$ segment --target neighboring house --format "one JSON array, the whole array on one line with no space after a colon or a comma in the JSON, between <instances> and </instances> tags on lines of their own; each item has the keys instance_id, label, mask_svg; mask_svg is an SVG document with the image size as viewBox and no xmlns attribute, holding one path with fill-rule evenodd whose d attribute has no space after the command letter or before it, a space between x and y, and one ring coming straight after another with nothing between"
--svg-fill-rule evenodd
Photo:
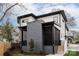
<instances>
[{"instance_id":1,"label":"neighboring house","mask_svg":"<svg viewBox=\"0 0 79 59\"><path fill-rule=\"evenodd\" d=\"M68 39L68 43L73 43L74 35L73 37L73 33L70 29L69 32L67 34Z\"/></svg>"},{"instance_id":2,"label":"neighboring house","mask_svg":"<svg viewBox=\"0 0 79 59\"><path fill-rule=\"evenodd\" d=\"M71 33L70 36L72 39L72 43L78 43L79 41L79 31L71 30L68 32Z\"/></svg>"},{"instance_id":3,"label":"neighboring house","mask_svg":"<svg viewBox=\"0 0 79 59\"><path fill-rule=\"evenodd\" d=\"M66 24L67 20L66 16L65 15L64 10L60 10L60 11L53 12L37 16L33 15L35 14L30 14L19 16L17 19L17 21L19 25L20 31L21 29L21 34L22 46L22 50L25 52L29 52L29 43L32 38L34 41L34 47L33 51L43 51L49 53L57 54L58 53L63 53L67 52L67 40L68 38L66 36L68 32L68 28Z\"/></svg>"}]
</instances>

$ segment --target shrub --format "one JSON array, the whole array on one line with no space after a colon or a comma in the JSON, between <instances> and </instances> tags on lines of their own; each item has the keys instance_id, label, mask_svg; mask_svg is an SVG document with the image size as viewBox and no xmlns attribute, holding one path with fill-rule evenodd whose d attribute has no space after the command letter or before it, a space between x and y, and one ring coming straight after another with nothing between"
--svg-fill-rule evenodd
<instances>
[{"instance_id":1,"label":"shrub","mask_svg":"<svg viewBox=\"0 0 79 59\"><path fill-rule=\"evenodd\" d=\"M34 46L34 42L32 38L29 43L30 49L30 51L33 51Z\"/></svg>"},{"instance_id":2,"label":"shrub","mask_svg":"<svg viewBox=\"0 0 79 59\"><path fill-rule=\"evenodd\" d=\"M76 41L76 44L79 44L79 41Z\"/></svg>"}]
</instances>

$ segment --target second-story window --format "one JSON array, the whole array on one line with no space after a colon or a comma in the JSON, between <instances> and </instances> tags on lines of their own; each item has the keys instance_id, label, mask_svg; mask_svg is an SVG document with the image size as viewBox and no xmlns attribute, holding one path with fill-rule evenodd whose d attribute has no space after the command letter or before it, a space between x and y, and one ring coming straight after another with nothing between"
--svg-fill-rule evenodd
<instances>
[{"instance_id":1,"label":"second-story window","mask_svg":"<svg viewBox=\"0 0 79 59\"><path fill-rule=\"evenodd\" d=\"M26 21L22 20L22 24L23 23Z\"/></svg>"},{"instance_id":2,"label":"second-story window","mask_svg":"<svg viewBox=\"0 0 79 59\"><path fill-rule=\"evenodd\" d=\"M58 16L54 16L53 18L56 23L58 23Z\"/></svg>"},{"instance_id":3,"label":"second-story window","mask_svg":"<svg viewBox=\"0 0 79 59\"><path fill-rule=\"evenodd\" d=\"M53 19L57 25L58 24L60 27L60 21L62 20L60 20L58 15L57 15L53 17Z\"/></svg>"}]
</instances>

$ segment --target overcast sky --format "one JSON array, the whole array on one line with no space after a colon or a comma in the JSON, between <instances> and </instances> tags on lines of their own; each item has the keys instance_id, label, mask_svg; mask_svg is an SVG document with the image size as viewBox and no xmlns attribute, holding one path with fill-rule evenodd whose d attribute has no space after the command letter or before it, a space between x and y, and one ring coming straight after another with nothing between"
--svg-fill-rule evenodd
<instances>
[{"instance_id":1,"label":"overcast sky","mask_svg":"<svg viewBox=\"0 0 79 59\"><path fill-rule=\"evenodd\" d=\"M21 7L17 6L13 8L12 8L14 15L16 12L17 16L12 16L8 17L12 20L11 21L15 27L17 24L16 18L17 19L16 17L22 15L30 13L35 13L33 14L38 15L51 12L53 9L61 9L67 11L71 16L75 18L76 22L77 25L72 29L74 29L78 31L79 31L79 4L75 3L77 4L72 3L70 4L65 3L61 4L55 3L56 4L52 3L54 4L50 3L31 3L33 4L29 3L31 4L22 4L25 6L25 10L24 8L19 8ZM21 5L21 4L20 3L20 5Z\"/></svg>"}]
</instances>

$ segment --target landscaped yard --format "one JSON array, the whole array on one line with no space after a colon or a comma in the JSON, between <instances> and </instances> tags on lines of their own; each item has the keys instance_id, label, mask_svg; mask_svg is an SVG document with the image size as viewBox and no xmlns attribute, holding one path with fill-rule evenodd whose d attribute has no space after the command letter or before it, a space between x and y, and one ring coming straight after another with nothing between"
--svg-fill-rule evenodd
<instances>
[{"instance_id":1,"label":"landscaped yard","mask_svg":"<svg viewBox=\"0 0 79 59\"><path fill-rule=\"evenodd\" d=\"M79 56L79 52L73 51L69 51L69 52L64 54L64 56Z\"/></svg>"},{"instance_id":2,"label":"landscaped yard","mask_svg":"<svg viewBox=\"0 0 79 59\"><path fill-rule=\"evenodd\" d=\"M15 56L45 56L41 54L27 53L16 53L12 55ZM69 52L64 54L64 56L79 56L79 52L73 51L69 51Z\"/></svg>"}]
</instances>

